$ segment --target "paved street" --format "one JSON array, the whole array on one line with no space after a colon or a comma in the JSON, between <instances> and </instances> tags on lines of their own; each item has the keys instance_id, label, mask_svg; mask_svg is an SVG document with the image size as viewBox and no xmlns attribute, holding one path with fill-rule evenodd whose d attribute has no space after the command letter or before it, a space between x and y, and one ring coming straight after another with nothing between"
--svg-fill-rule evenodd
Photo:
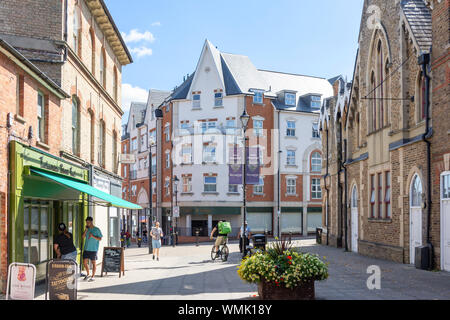
<instances>
[{"instance_id":1,"label":"paved street","mask_svg":"<svg viewBox=\"0 0 450 320\"><path fill-rule=\"evenodd\" d=\"M147 253L148 248L131 248L126 250L125 276L119 279L118 274L109 274L91 283L79 280L79 300L160 300L203 300L256 299L257 290L256 286L243 283L237 275L236 268L240 260L240 256L237 243L230 243L231 256L228 262L213 262L209 259L211 246L209 243L198 246L188 245L161 248L161 261L153 261ZM318 300L377 300L450 299L450 273L442 272L430 272L418 270L411 266L365 257L352 253L346 253L339 249L316 245L313 239L295 241L295 245L305 251L319 254L321 258L325 257L329 264L329 280L316 283L316 295ZM381 290L369 290L366 284L368 277L367 268L372 265L378 265L381 270ZM38 300L44 299L44 287L39 285L36 294Z\"/></svg>"}]
</instances>

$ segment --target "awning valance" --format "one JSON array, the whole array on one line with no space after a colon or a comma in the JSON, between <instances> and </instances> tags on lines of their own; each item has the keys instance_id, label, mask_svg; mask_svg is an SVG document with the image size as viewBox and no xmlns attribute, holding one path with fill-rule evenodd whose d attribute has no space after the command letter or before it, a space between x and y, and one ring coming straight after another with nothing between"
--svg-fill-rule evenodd
<instances>
[{"instance_id":1,"label":"awning valance","mask_svg":"<svg viewBox=\"0 0 450 320\"><path fill-rule=\"evenodd\" d=\"M99 190L87 184L80 182L75 181L71 179L62 177L63 176L53 174L39 170L34 168L30 168L31 172L65 186L90 195L104 201L108 204L115 207L129 209L142 209L142 207L109 194Z\"/></svg>"}]
</instances>

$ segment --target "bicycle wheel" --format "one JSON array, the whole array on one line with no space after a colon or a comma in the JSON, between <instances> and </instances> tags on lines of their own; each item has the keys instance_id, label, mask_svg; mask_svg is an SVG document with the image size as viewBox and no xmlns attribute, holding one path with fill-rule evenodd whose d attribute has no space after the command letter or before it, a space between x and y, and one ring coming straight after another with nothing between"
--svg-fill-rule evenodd
<instances>
[{"instance_id":1,"label":"bicycle wheel","mask_svg":"<svg viewBox=\"0 0 450 320\"><path fill-rule=\"evenodd\" d=\"M221 258L223 262L226 262L228 258L229 254L229 250L227 246L225 245L224 245L221 251Z\"/></svg>"},{"instance_id":2,"label":"bicycle wheel","mask_svg":"<svg viewBox=\"0 0 450 320\"><path fill-rule=\"evenodd\" d=\"M214 262L217 258L217 254L218 255L216 251L215 250L215 246L213 246L211 252L211 258Z\"/></svg>"}]
</instances>

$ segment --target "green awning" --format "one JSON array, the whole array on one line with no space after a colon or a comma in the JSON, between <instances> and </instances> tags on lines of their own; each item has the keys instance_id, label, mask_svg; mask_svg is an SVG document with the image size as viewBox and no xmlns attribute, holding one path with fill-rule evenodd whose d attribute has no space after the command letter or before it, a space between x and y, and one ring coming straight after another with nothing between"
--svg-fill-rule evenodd
<instances>
[{"instance_id":1,"label":"green awning","mask_svg":"<svg viewBox=\"0 0 450 320\"><path fill-rule=\"evenodd\" d=\"M30 168L32 172L65 186L79 191L100 199L104 201L110 205L115 207L129 209L142 209L142 207L119 198L106 193L95 188L87 184L80 182L74 181L74 180L57 175L45 172L32 168Z\"/></svg>"}]
</instances>

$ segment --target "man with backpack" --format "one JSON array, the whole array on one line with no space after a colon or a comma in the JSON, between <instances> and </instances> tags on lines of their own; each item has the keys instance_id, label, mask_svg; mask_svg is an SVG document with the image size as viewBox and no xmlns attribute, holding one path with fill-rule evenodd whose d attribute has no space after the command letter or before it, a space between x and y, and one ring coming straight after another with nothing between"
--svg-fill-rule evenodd
<instances>
[{"instance_id":1,"label":"man with backpack","mask_svg":"<svg viewBox=\"0 0 450 320\"><path fill-rule=\"evenodd\" d=\"M216 232L218 232L217 238L215 244L215 251L218 252L220 246L226 244L228 235L232 231L230 222L228 222L224 220L225 221L220 221L213 229L210 236L211 240L212 240Z\"/></svg>"}]
</instances>

